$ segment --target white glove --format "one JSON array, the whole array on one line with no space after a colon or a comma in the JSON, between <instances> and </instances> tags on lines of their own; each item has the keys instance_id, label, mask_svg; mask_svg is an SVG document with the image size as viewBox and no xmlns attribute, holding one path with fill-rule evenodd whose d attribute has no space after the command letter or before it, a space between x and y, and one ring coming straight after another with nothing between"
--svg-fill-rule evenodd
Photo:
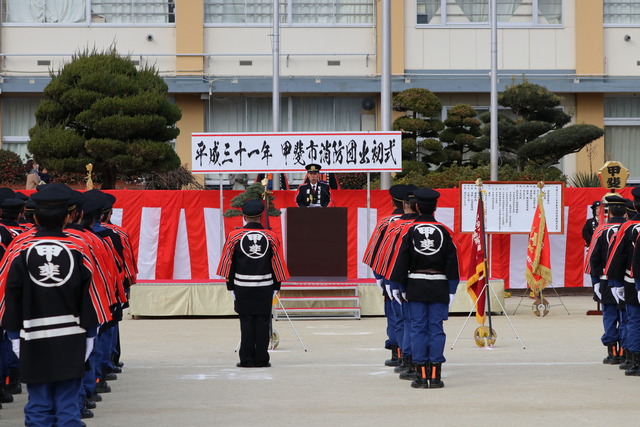
<instances>
[{"instance_id":1,"label":"white glove","mask_svg":"<svg viewBox=\"0 0 640 427\"><path fill-rule=\"evenodd\" d=\"M11 339L11 343L13 352L14 352L19 359L20 356L20 339Z\"/></svg>"},{"instance_id":2,"label":"white glove","mask_svg":"<svg viewBox=\"0 0 640 427\"><path fill-rule=\"evenodd\" d=\"M449 297L450 297L449 300L449 304L448 308L450 309L453 303L455 296L455 294L450 294Z\"/></svg>"},{"instance_id":3,"label":"white glove","mask_svg":"<svg viewBox=\"0 0 640 427\"><path fill-rule=\"evenodd\" d=\"M92 338L86 338L86 343L85 358L85 362L87 361L94 347L94 343L95 337L90 337Z\"/></svg>"},{"instance_id":4,"label":"white glove","mask_svg":"<svg viewBox=\"0 0 640 427\"><path fill-rule=\"evenodd\" d=\"M621 301L625 301L624 288L623 286L619 287L616 287L615 290L615 294L616 292L618 299L617 297L618 302Z\"/></svg>"},{"instance_id":5,"label":"white glove","mask_svg":"<svg viewBox=\"0 0 640 427\"><path fill-rule=\"evenodd\" d=\"M398 289L393 289L392 292L393 299L397 301L400 305L401 304L400 295L400 290Z\"/></svg>"},{"instance_id":6,"label":"white glove","mask_svg":"<svg viewBox=\"0 0 640 427\"><path fill-rule=\"evenodd\" d=\"M383 286L383 279L376 279L376 285L379 287L380 291L384 291Z\"/></svg>"},{"instance_id":7,"label":"white glove","mask_svg":"<svg viewBox=\"0 0 640 427\"><path fill-rule=\"evenodd\" d=\"M278 292L279 291L275 290L273 292L273 297L271 298L275 298Z\"/></svg>"},{"instance_id":8,"label":"white glove","mask_svg":"<svg viewBox=\"0 0 640 427\"><path fill-rule=\"evenodd\" d=\"M392 301L394 299L392 293L390 286L391 285L385 284L385 287L387 295L389 295Z\"/></svg>"},{"instance_id":9,"label":"white glove","mask_svg":"<svg viewBox=\"0 0 640 427\"><path fill-rule=\"evenodd\" d=\"M236 298L234 290L231 290L229 291L234 301L236 300Z\"/></svg>"},{"instance_id":10,"label":"white glove","mask_svg":"<svg viewBox=\"0 0 640 427\"><path fill-rule=\"evenodd\" d=\"M618 294L616 290L616 288L610 288L610 291L616 302L617 305L620 302Z\"/></svg>"},{"instance_id":11,"label":"white glove","mask_svg":"<svg viewBox=\"0 0 640 427\"><path fill-rule=\"evenodd\" d=\"M597 296L599 300L602 300L602 297L600 289L600 283L598 282L594 284L593 287L595 295Z\"/></svg>"},{"instance_id":12,"label":"white glove","mask_svg":"<svg viewBox=\"0 0 640 427\"><path fill-rule=\"evenodd\" d=\"M637 291L638 295L637 294L638 298L638 301L640 301L640 291Z\"/></svg>"},{"instance_id":13,"label":"white glove","mask_svg":"<svg viewBox=\"0 0 640 427\"><path fill-rule=\"evenodd\" d=\"M403 299L406 301L409 301L407 300L407 296L406 292L402 292L401 294ZM639 294L640 296L640 292L639 290Z\"/></svg>"}]
</instances>

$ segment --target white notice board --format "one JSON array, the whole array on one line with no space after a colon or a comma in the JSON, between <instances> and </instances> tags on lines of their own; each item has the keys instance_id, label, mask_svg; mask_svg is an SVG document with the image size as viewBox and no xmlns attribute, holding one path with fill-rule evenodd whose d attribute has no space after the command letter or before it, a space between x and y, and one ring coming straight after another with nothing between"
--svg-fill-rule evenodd
<instances>
[{"instance_id":1,"label":"white notice board","mask_svg":"<svg viewBox=\"0 0 640 427\"><path fill-rule=\"evenodd\" d=\"M530 233L534 214L537 204L537 197L540 190L536 182L484 182L482 186L485 209L485 232L490 233ZM543 189L543 202L548 232L558 234L563 233L563 222L562 218L564 182L545 182ZM461 232L474 232L478 198L478 186L472 182L460 182L460 201Z\"/></svg>"}]
</instances>

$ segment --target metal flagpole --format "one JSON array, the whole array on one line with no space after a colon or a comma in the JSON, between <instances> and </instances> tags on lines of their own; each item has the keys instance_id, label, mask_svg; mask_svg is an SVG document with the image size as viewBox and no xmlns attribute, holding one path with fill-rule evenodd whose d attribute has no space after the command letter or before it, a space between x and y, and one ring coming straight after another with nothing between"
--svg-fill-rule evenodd
<instances>
[{"instance_id":1,"label":"metal flagpole","mask_svg":"<svg viewBox=\"0 0 640 427\"><path fill-rule=\"evenodd\" d=\"M478 202L480 205L481 218L480 219L480 238L483 243L484 284L474 304L453 343L451 349L453 350L472 313L477 310L478 303L484 296L486 303L485 311L489 324L488 329L484 326L480 326L475 330L474 335L477 345L481 346L478 341L488 343L491 348L498 337L492 326L491 301L491 293L493 293L506 318L524 350L525 347L507 313L505 308L500 301L494 290L490 285L488 271L487 242L485 228L485 216L482 192L482 181L480 178L475 181L478 188Z\"/></svg>"},{"instance_id":2,"label":"metal flagpole","mask_svg":"<svg viewBox=\"0 0 640 427\"><path fill-rule=\"evenodd\" d=\"M280 19L279 4L279 0L273 0L273 23L272 46L272 75L273 86L272 93L272 104L273 132L279 132L280 116L280 60L279 56L280 50L280 28L279 23ZM276 172L272 176L272 190L280 190L280 174Z\"/></svg>"},{"instance_id":3,"label":"metal flagpole","mask_svg":"<svg viewBox=\"0 0 640 427\"><path fill-rule=\"evenodd\" d=\"M498 119L497 96L497 60L498 56L497 25L497 0L490 0L491 42L491 84L490 107L490 178L493 182L498 180Z\"/></svg>"},{"instance_id":4,"label":"metal flagpole","mask_svg":"<svg viewBox=\"0 0 640 427\"><path fill-rule=\"evenodd\" d=\"M391 130L391 40L391 5L391 0L382 0L382 15L381 24L382 28L381 53L381 103L380 107L381 113L381 131L387 131ZM380 175L380 189L389 189L391 184L391 176L390 172L382 172Z\"/></svg>"}]
</instances>

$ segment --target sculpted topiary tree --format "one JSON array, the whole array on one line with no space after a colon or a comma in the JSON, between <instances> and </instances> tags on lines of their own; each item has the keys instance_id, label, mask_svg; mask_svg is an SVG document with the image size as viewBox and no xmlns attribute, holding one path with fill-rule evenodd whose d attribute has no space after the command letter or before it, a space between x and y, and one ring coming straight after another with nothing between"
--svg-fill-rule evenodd
<instances>
[{"instance_id":1,"label":"sculpted topiary tree","mask_svg":"<svg viewBox=\"0 0 640 427\"><path fill-rule=\"evenodd\" d=\"M446 127L439 135L440 141L445 143L444 152L446 156L446 160L442 163L443 168L455 165L461 166L466 165L477 166L475 159L471 154L483 151L487 146L484 140L479 138L481 135L481 122L475 109L469 105L465 104L459 104L450 108L447 112L447 117L444 122Z\"/></svg>"},{"instance_id":2,"label":"sculpted topiary tree","mask_svg":"<svg viewBox=\"0 0 640 427\"><path fill-rule=\"evenodd\" d=\"M168 87L153 67L144 67L138 70L130 58L122 57L112 48L103 52L87 51L78 54L56 74L51 74L51 81L44 90L45 99L36 110L36 125L30 129L28 148L37 162L46 164L49 170L58 173L79 172L84 173L87 164L92 163L102 185L101 189L113 189L118 176L130 176L171 171L180 167L180 160L169 142L177 137L180 130L174 126L181 117L181 110L167 99Z\"/></svg>"},{"instance_id":3,"label":"sculpted topiary tree","mask_svg":"<svg viewBox=\"0 0 640 427\"><path fill-rule=\"evenodd\" d=\"M393 110L401 111L406 114L397 118L392 124L393 130L402 130L402 142L403 160L410 161L423 161L427 166L438 165L446 159L442 144L437 138L444 125L440 118L442 109L442 105L438 97L429 90L421 88L413 88L402 91L393 97Z\"/></svg>"},{"instance_id":4,"label":"sculpted topiary tree","mask_svg":"<svg viewBox=\"0 0 640 427\"><path fill-rule=\"evenodd\" d=\"M509 117L505 115L499 115L498 126L498 140L501 162L514 165L519 171L528 165L546 168L558 163L565 155L577 152L591 142L601 137L605 133L601 128L587 124L576 124L564 127L571 121L571 116L560 109L561 98L542 86L530 83L525 80L521 83L509 86L498 97L499 105L510 108L516 117ZM483 140L487 142L490 134L490 116L487 112L480 117L485 124L483 128Z\"/></svg>"}]
</instances>

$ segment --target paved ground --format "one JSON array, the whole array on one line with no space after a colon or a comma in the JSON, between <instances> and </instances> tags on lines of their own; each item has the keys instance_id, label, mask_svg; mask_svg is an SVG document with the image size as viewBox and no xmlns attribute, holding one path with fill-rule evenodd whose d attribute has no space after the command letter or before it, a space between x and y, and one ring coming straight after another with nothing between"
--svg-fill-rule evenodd
<instances>
[{"instance_id":1,"label":"paved ground","mask_svg":"<svg viewBox=\"0 0 640 427\"><path fill-rule=\"evenodd\" d=\"M438 390L414 390L382 363L390 354L382 348L385 319L295 321L294 325L308 350L304 352L288 321L273 322L283 341L272 353L272 368L236 369L239 328L237 319L230 318L125 320L122 325L124 371L95 411L95 418L84 421L91 427L114 426L334 426L342 424L352 426L430 425L445 426L478 425L511 426L575 426L638 425L640 377L625 377L618 367L601 364L605 351L599 340L602 329L601 317L584 314L596 306L587 296L565 296L561 298L569 311L569 316L556 298L548 298L552 305L550 314L540 319L531 313L531 300L527 299L515 315L511 315L520 297L506 299L507 311L523 347L505 316L493 316L498 341L493 349L478 348L471 338L476 325L472 317L463 329L465 317L452 317L446 324L448 339L443 377L446 387ZM25 393L0 410L0 426L22 426ZM452 351L451 346L461 329L463 333Z\"/></svg>"}]
</instances>

